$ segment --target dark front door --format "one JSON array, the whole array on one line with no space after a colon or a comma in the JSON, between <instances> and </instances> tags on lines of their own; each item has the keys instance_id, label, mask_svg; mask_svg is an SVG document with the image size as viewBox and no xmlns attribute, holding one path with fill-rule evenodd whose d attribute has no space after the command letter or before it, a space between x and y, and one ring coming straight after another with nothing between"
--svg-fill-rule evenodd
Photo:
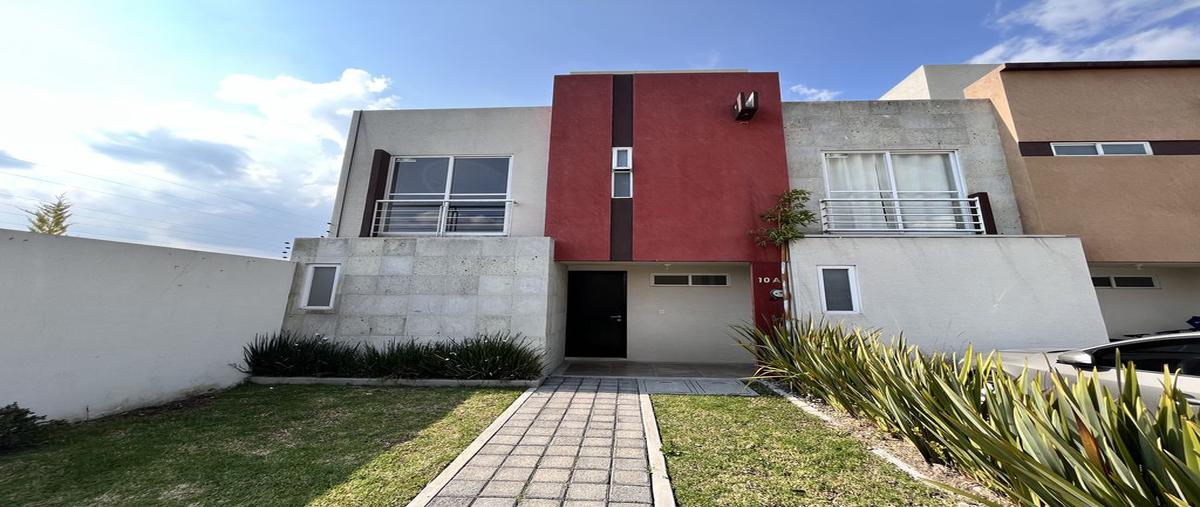
<instances>
[{"instance_id":1,"label":"dark front door","mask_svg":"<svg viewBox=\"0 0 1200 507\"><path fill-rule=\"evenodd\" d=\"M566 355L572 357L609 357L626 358L626 273L614 271L570 271L568 277L568 293Z\"/></svg>"}]
</instances>

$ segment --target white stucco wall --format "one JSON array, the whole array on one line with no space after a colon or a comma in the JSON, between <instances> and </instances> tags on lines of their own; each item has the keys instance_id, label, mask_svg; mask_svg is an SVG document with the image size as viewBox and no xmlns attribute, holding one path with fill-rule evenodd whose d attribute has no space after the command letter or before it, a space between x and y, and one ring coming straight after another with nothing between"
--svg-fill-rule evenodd
<instances>
[{"instance_id":1,"label":"white stucco wall","mask_svg":"<svg viewBox=\"0 0 1200 507\"><path fill-rule=\"evenodd\" d=\"M201 391L226 387L240 382L245 376L229 365L242 362L242 348L257 334L279 330L294 266L291 262L151 246L0 230L0 391L0 405L14 402L50 418L77 419L99 416L168 401Z\"/></svg>"},{"instance_id":2,"label":"white stucco wall","mask_svg":"<svg viewBox=\"0 0 1200 507\"><path fill-rule=\"evenodd\" d=\"M1162 267L1151 265L1144 265L1140 267L1117 267L1092 265L1091 270L1092 276L1152 276L1159 282L1156 288L1095 288L1110 338L1121 338L1126 334L1139 334L1188 328L1186 321L1193 316L1200 315L1200 267Z\"/></svg>"},{"instance_id":3,"label":"white stucco wall","mask_svg":"<svg viewBox=\"0 0 1200 507\"><path fill-rule=\"evenodd\" d=\"M921 237L849 237L815 236L795 241L791 253L797 312L869 328L881 328L888 336L903 332L908 341L927 349L958 351L973 343L977 351L1034 347L1073 347L1106 342L1106 332L1078 238L1013 236ZM861 303L860 314L822 314L817 279L820 265L852 265L856 267Z\"/></svg>"},{"instance_id":4,"label":"white stucco wall","mask_svg":"<svg viewBox=\"0 0 1200 507\"><path fill-rule=\"evenodd\" d=\"M617 264L590 264L570 265L571 270L627 271L627 359L631 361L719 363L749 363L753 360L730 335L730 325L753 323L750 267L746 264L724 263L672 263L669 268L657 263L621 263ZM708 273L729 275L730 285L725 287L651 287L652 273Z\"/></svg>"},{"instance_id":5,"label":"white stucco wall","mask_svg":"<svg viewBox=\"0 0 1200 507\"><path fill-rule=\"evenodd\" d=\"M543 236L544 232L550 117L550 107L520 107L510 108L415 110L384 110L356 112L352 122L332 219L335 237L354 237L359 236L374 150L382 149L395 156L444 155L507 155L512 157L510 184L510 198L516 201L510 221L510 236Z\"/></svg>"}]
</instances>

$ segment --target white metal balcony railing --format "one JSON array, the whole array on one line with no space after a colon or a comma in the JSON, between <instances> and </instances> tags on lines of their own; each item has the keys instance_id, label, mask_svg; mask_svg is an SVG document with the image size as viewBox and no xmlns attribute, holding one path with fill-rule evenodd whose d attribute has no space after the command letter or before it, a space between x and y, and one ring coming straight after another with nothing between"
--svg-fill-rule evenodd
<instances>
[{"instance_id":1,"label":"white metal balcony railing","mask_svg":"<svg viewBox=\"0 0 1200 507\"><path fill-rule=\"evenodd\" d=\"M978 197L964 198L829 198L820 200L822 231L829 233L925 233L948 234L983 234L986 230Z\"/></svg>"},{"instance_id":2,"label":"white metal balcony railing","mask_svg":"<svg viewBox=\"0 0 1200 507\"><path fill-rule=\"evenodd\" d=\"M511 208L516 202L510 199L389 199L376 201L371 234L377 236L402 235L504 235L508 233Z\"/></svg>"}]
</instances>

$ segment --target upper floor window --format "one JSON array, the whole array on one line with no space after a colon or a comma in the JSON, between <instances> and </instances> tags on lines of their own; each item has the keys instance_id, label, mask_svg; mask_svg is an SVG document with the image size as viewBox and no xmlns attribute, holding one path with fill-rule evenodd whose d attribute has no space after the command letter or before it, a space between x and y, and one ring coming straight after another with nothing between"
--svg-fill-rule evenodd
<instances>
[{"instance_id":1,"label":"upper floor window","mask_svg":"<svg viewBox=\"0 0 1200 507\"><path fill-rule=\"evenodd\" d=\"M828 198L821 200L823 230L835 232L977 232L983 229L976 203L967 198L955 153L950 151L871 151L867 152L832 152L823 154Z\"/></svg>"},{"instance_id":2,"label":"upper floor window","mask_svg":"<svg viewBox=\"0 0 1200 507\"><path fill-rule=\"evenodd\" d=\"M1126 155L1151 155L1152 151L1149 142L1088 142L1086 143L1051 143L1051 148L1055 156L1103 156Z\"/></svg>"},{"instance_id":3,"label":"upper floor window","mask_svg":"<svg viewBox=\"0 0 1200 507\"><path fill-rule=\"evenodd\" d=\"M389 176L387 197L377 203L374 231L378 235L432 234L484 234L497 235L507 233L509 214L512 202L509 193L509 183L511 171L511 157L457 156L402 156L393 158L393 168Z\"/></svg>"},{"instance_id":4,"label":"upper floor window","mask_svg":"<svg viewBox=\"0 0 1200 507\"><path fill-rule=\"evenodd\" d=\"M632 187L632 148L628 147L613 147L612 158L612 198L631 198L633 190Z\"/></svg>"}]
</instances>

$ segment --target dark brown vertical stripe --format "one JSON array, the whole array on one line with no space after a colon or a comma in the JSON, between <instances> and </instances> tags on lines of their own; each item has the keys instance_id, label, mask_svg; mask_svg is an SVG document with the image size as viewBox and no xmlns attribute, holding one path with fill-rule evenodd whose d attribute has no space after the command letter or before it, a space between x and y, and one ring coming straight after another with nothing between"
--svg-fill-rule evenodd
<instances>
[{"instance_id":1,"label":"dark brown vertical stripe","mask_svg":"<svg viewBox=\"0 0 1200 507\"><path fill-rule=\"evenodd\" d=\"M984 233L988 235L993 235L997 234L997 229L989 197L986 192L978 192L968 195L969 198L978 198L979 202L979 207L985 232Z\"/></svg>"},{"instance_id":2,"label":"dark brown vertical stripe","mask_svg":"<svg viewBox=\"0 0 1200 507\"><path fill-rule=\"evenodd\" d=\"M633 143L633 75L613 75L612 143L613 147L631 147Z\"/></svg>"},{"instance_id":3,"label":"dark brown vertical stripe","mask_svg":"<svg viewBox=\"0 0 1200 507\"><path fill-rule=\"evenodd\" d=\"M633 147L633 75L613 75L612 134L612 147ZM631 261L633 250L633 198L613 198L611 203L610 218L610 261Z\"/></svg>"},{"instance_id":4,"label":"dark brown vertical stripe","mask_svg":"<svg viewBox=\"0 0 1200 507\"><path fill-rule=\"evenodd\" d=\"M610 239L610 260L617 261L632 261L632 239L633 205L632 199L611 199L611 211L612 233Z\"/></svg>"},{"instance_id":5,"label":"dark brown vertical stripe","mask_svg":"<svg viewBox=\"0 0 1200 507\"><path fill-rule=\"evenodd\" d=\"M386 191L386 184L391 157L389 153L380 149L375 149L373 156L370 177L367 190L360 233L360 237L370 237L372 233L372 227L377 201L383 199Z\"/></svg>"}]
</instances>

